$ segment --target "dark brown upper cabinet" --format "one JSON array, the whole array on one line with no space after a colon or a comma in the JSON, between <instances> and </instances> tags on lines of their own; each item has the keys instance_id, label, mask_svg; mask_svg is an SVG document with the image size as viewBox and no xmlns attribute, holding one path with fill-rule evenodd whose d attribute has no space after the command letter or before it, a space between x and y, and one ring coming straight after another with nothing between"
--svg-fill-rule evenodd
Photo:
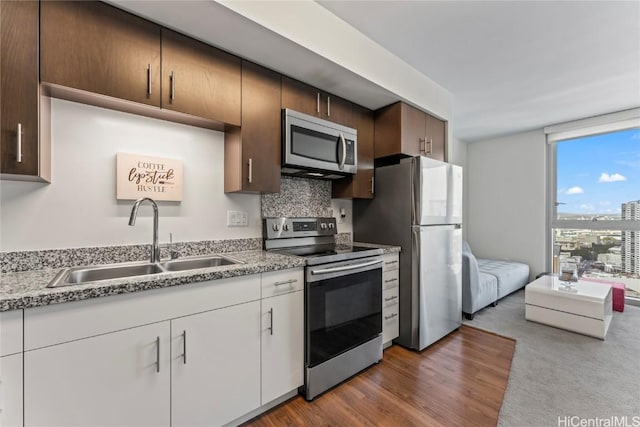
<instances>
[{"instance_id":1,"label":"dark brown upper cabinet","mask_svg":"<svg viewBox=\"0 0 640 427\"><path fill-rule=\"evenodd\" d=\"M281 143L281 82L279 74L249 62L242 60L242 122L240 128L228 129L225 133L225 192L280 192Z\"/></svg>"},{"instance_id":2,"label":"dark brown upper cabinet","mask_svg":"<svg viewBox=\"0 0 640 427\"><path fill-rule=\"evenodd\" d=\"M241 124L241 59L205 44L167 29L162 28L162 108L237 126Z\"/></svg>"},{"instance_id":3,"label":"dark brown upper cabinet","mask_svg":"<svg viewBox=\"0 0 640 427\"><path fill-rule=\"evenodd\" d=\"M333 181L332 186L332 198L359 198L370 199L374 197L375 186L374 179L374 116L373 112L357 105L353 104L353 120L357 129L358 143L358 169L357 174L351 177Z\"/></svg>"},{"instance_id":4,"label":"dark brown upper cabinet","mask_svg":"<svg viewBox=\"0 0 640 427\"><path fill-rule=\"evenodd\" d=\"M38 69L39 3L34 1L0 1L0 62L1 76L0 119L1 136L0 141L0 173L2 179L50 181L49 97L41 96Z\"/></svg>"},{"instance_id":5,"label":"dark brown upper cabinet","mask_svg":"<svg viewBox=\"0 0 640 427\"><path fill-rule=\"evenodd\" d=\"M354 127L354 122L351 102L319 90L314 87L285 76L282 76L282 108L287 108L347 126Z\"/></svg>"},{"instance_id":6,"label":"dark brown upper cabinet","mask_svg":"<svg viewBox=\"0 0 640 427\"><path fill-rule=\"evenodd\" d=\"M446 123L403 102L399 102L377 111L375 115L375 159L400 155L413 156L424 155L442 161L446 161Z\"/></svg>"},{"instance_id":7,"label":"dark brown upper cabinet","mask_svg":"<svg viewBox=\"0 0 640 427\"><path fill-rule=\"evenodd\" d=\"M160 106L160 60L161 56L160 27L150 22L103 3L91 1L41 1L41 81L46 83L103 95L153 106Z\"/></svg>"}]
</instances>

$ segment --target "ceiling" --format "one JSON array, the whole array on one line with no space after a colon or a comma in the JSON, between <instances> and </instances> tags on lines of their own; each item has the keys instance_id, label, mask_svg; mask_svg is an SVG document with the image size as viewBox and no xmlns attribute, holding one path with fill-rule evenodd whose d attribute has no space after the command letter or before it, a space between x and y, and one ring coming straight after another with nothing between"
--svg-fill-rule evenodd
<instances>
[{"instance_id":1,"label":"ceiling","mask_svg":"<svg viewBox=\"0 0 640 427\"><path fill-rule=\"evenodd\" d=\"M319 4L423 74L453 94L454 104L452 129L455 137L465 141L475 141L640 106L640 1L579 1L318 1ZM375 109L400 99L391 91L365 79L213 1L176 2L167 1L109 0L118 6L264 65L334 93L338 93L364 106Z\"/></svg>"}]
</instances>

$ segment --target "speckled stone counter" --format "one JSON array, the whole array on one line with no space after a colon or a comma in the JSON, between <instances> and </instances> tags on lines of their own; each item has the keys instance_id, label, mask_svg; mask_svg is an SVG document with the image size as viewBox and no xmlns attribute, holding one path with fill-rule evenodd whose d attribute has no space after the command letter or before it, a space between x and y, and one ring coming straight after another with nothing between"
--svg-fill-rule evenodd
<instances>
[{"instance_id":1,"label":"speckled stone counter","mask_svg":"<svg viewBox=\"0 0 640 427\"><path fill-rule=\"evenodd\" d=\"M397 246L384 245L380 244L369 243L359 242L353 242L353 245L356 246L378 248L383 250L383 254L393 253L397 253L401 252L401 247Z\"/></svg>"},{"instance_id":2,"label":"speckled stone counter","mask_svg":"<svg viewBox=\"0 0 640 427\"><path fill-rule=\"evenodd\" d=\"M238 264L177 272L166 272L152 275L100 281L81 285L53 288L46 288L47 285L61 269L48 269L9 273L3 273L0 277L0 311L15 310L121 294L188 284L193 283L298 267L305 266L305 258L265 252L260 250L237 252L226 252L225 255L243 262Z\"/></svg>"}]
</instances>

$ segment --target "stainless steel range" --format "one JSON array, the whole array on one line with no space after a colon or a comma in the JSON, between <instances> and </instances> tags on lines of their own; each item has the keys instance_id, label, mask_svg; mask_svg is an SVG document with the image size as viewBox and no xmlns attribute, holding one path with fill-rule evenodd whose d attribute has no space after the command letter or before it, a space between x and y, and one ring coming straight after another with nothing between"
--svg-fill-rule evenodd
<instances>
[{"instance_id":1,"label":"stainless steel range","mask_svg":"<svg viewBox=\"0 0 640 427\"><path fill-rule=\"evenodd\" d=\"M318 395L369 366L382 359L382 249L336 244L335 237L337 230L335 218L266 218L263 222L263 233L266 250L305 257L307 261L305 272L305 384L301 391L307 400L311 400Z\"/></svg>"}]
</instances>

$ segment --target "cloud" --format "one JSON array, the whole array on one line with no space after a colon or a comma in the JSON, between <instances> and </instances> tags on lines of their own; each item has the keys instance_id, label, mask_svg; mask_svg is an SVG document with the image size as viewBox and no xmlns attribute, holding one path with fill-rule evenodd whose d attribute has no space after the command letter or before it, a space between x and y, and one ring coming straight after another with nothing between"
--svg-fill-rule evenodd
<instances>
[{"instance_id":1,"label":"cloud","mask_svg":"<svg viewBox=\"0 0 640 427\"><path fill-rule=\"evenodd\" d=\"M610 206L611 204L611 202L609 201L599 201L598 204L602 206Z\"/></svg>"},{"instance_id":2,"label":"cloud","mask_svg":"<svg viewBox=\"0 0 640 427\"><path fill-rule=\"evenodd\" d=\"M587 211L594 211L595 209L593 205L591 204L581 204L580 207L580 209Z\"/></svg>"},{"instance_id":3,"label":"cloud","mask_svg":"<svg viewBox=\"0 0 640 427\"><path fill-rule=\"evenodd\" d=\"M584 193L584 191L581 187L577 186L573 186L575 187L572 187L567 190L566 190L565 194L569 195L582 194Z\"/></svg>"},{"instance_id":4,"label":"cloud","mask_svg":"<svg viewBox=\"0 0 640 427\"><path fill-rule=\"evenodd\" d=\"M617 173L609 174L603 172L600 177L598 181L598 182L603 183L626 181L627 179L626 177L622 175Z\"/></svg>"}]
</instances>

